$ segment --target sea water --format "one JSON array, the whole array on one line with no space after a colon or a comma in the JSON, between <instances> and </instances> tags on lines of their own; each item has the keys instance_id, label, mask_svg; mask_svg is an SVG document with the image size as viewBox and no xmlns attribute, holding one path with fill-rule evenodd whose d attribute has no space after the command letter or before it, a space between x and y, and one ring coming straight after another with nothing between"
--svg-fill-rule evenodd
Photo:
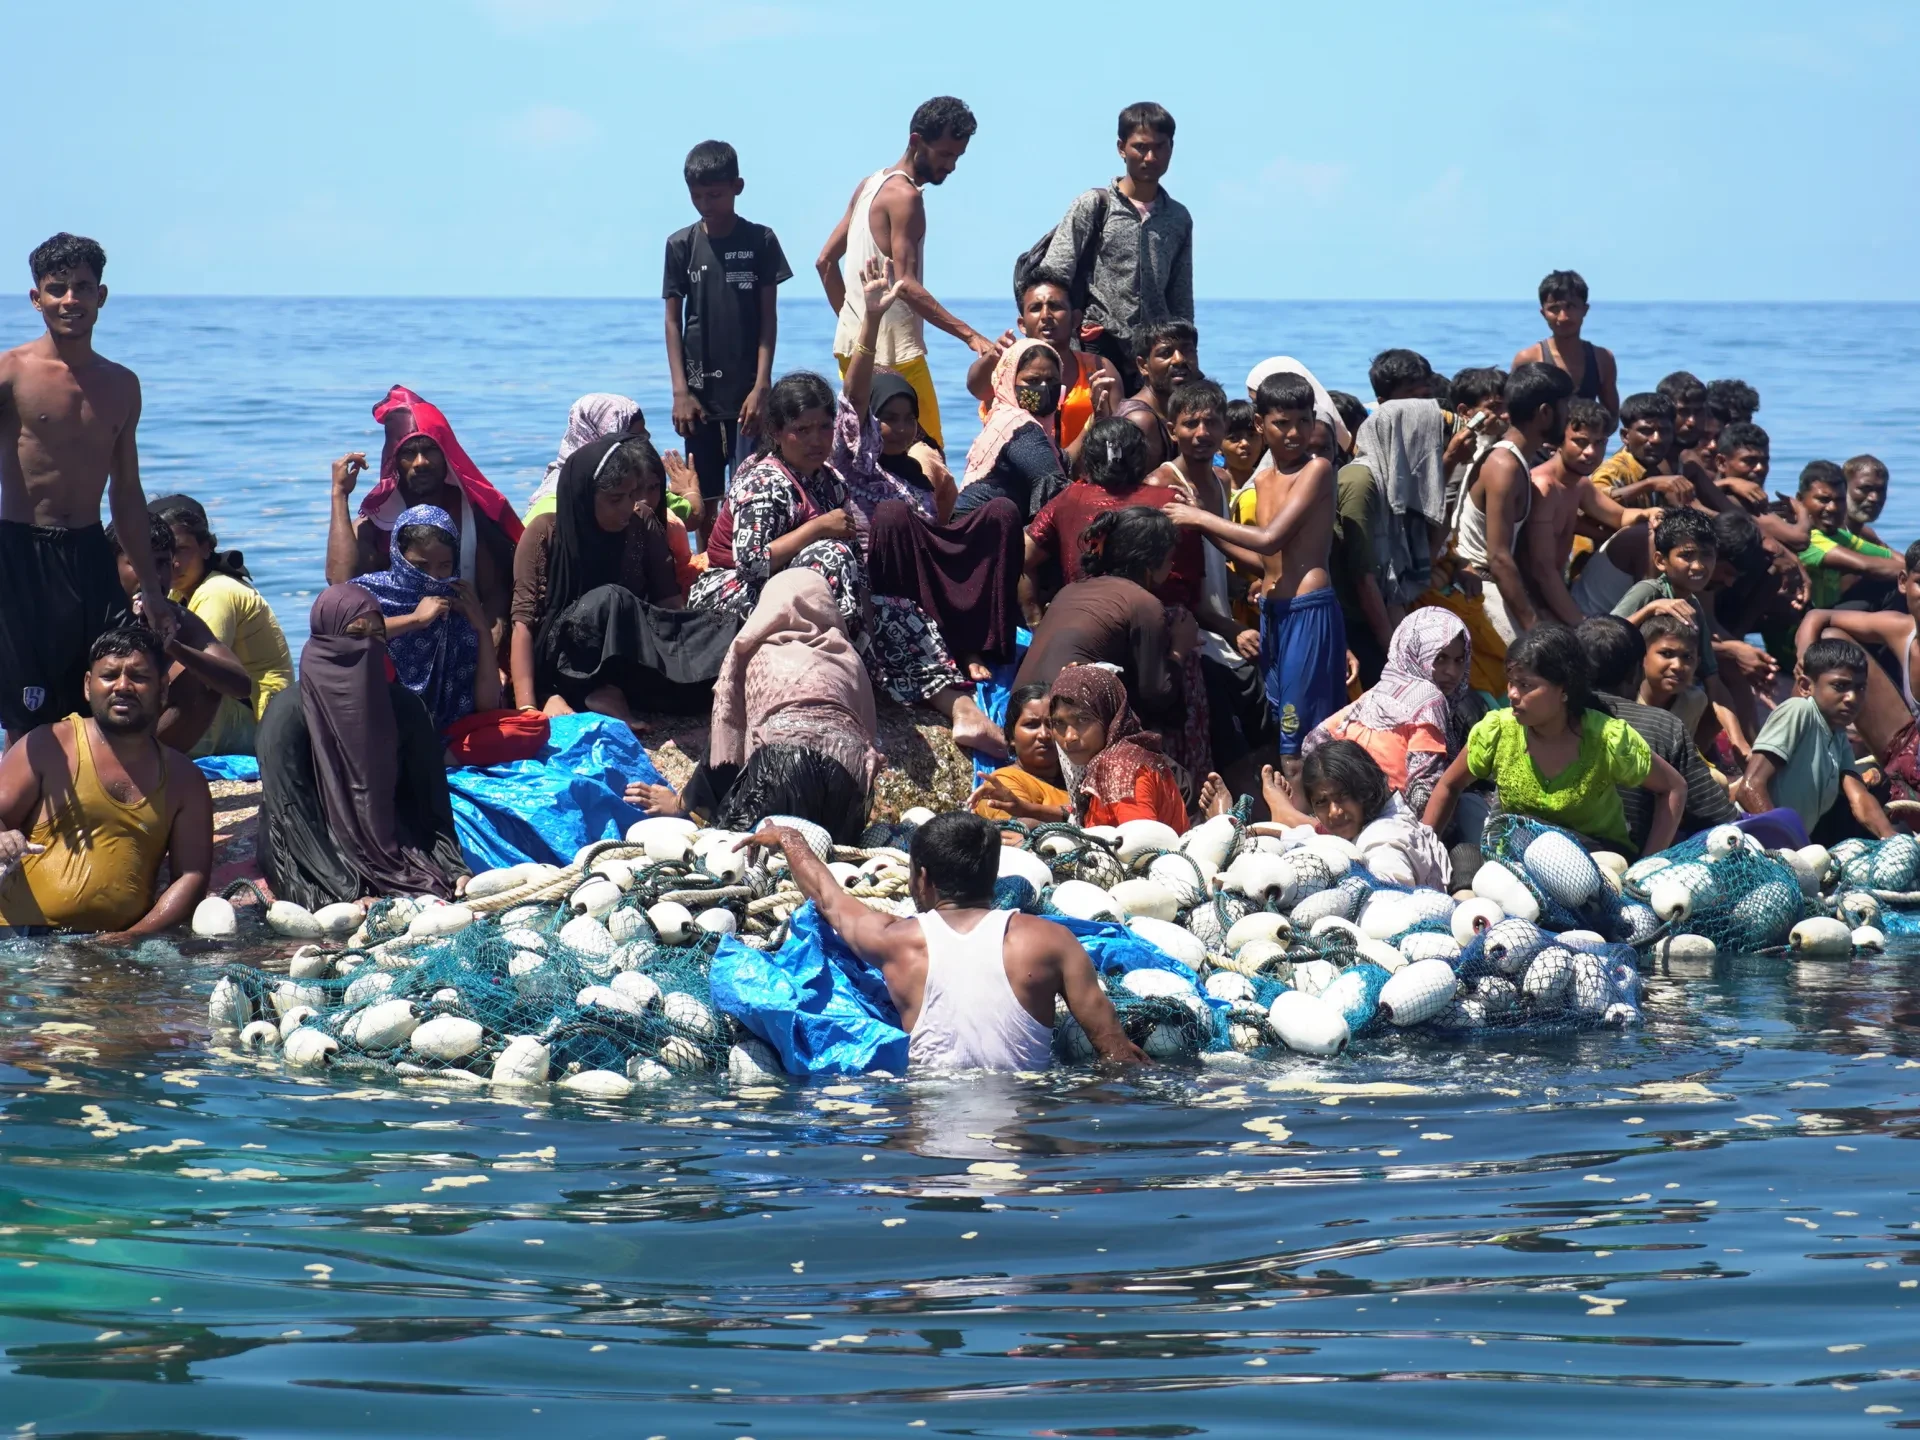
<instances>
[{"instance_id":1,"label":"sea water","mask_svg":"<svg viewBox=\"0 0 1920 1440\"><path fill-rule=\"evenodd\" d=\"M204 1000L221 960L152 942L135 956L42 941L0 945L0 1423L32 1436L905 1436L1078 1436L1848 1434L1920 1423L1920 1221L1909 1145L1920 1131L1920 1025L1913 951L1843 962L1727 959L1651 972L1646 1026L1624 1033L1372 1040L1347 1059L984 1081L849 1080L736 1092L689 1082L617 1105L262 1069L209 1043ZM380 442L368 409L396 381L443 405L470 452L517 502L536 483L578 393L625 391L669 437L657 304L640 303L114 299L99 341L146 383L141 445L149 494L183 487L207 502L223 544L242 548L298 648L322 565L330 459ZM1917 534L1919 307L1606 306L1591 330L1621 355L1625 392L1680 366L1755 384L1784 489L1805 459L1878 452L1896 477L1882 533L1899 544ZM1203 363L1231 384L1265 354L1292 353L1356 394L1379 347L1410 344L1445 369L1505 360L1539 331L1527 305L1203 305ZM824 307L803 301L784 310L783 362L829 366ZM977 425L960 395L965 354L937 339L934 359L956 456ZM984 329L1006 305L957 306Z\"/></svg>"},{"instance_id":2,"label":"sea water","mask_svg":"<svg viewBox=\"0 0 1920 1440\"><path fill-rule=\"evenodd\" d=\"M147 494L184 490L205 502L223 546L240 548L298 654L313 596L322 588L331 460L364 449L377 462L382 437L369 412L392 384L404 384L443 409L471 457L522 508L556 452L571 401L589 391L624 393L640 403L657 444L675 446L659 301L147 298L114 296L101 316L98 347L140 373L146 402L138 439ZM1682 367L1704 378L1740 376L1758 389L1775 456L1771 489L1791 491L1805 461L1874 452L1890 465L1894 483L1879 533L1901 545L1920 536L1920 305L1600 304L1587 324L1592 339L1616 351L1623 397ZM1371 400L1367 362L1387 346L1415 347L1447 375L1469 365L1502 365L1545 332L1530 304L1224 302L1200 304L1201 363L1234 397L1259 359L1284 352L1304 361L1325 384ZM823 298L796 278L782 307L777 372L804 365L833 376L832 321ZM980 422L963 382L971 351L930 331L949 453L957 470ZM953 302L954 310L994 335L1012 322L1011 303L998 299ZM0 346L37 334L34 312L21 305L0 326Z\"/></svg>"}]
</instances>

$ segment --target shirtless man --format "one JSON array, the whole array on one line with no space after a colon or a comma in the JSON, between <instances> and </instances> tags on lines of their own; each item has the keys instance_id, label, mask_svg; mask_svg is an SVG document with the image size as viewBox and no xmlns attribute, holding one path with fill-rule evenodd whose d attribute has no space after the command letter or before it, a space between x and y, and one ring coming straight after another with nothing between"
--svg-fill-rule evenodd
<instances>
[{"instance_id":1,"label":"shirtless man","mask_svg":"<svg viewBox=\"0 0 1920 1440\"><path fill-rule=\"evenodd\" d=\"M34 286L28 294L48 333L0 356L0 726L9 745L35 727L81 709L88 648L97 636L129 619L128 607L100 521L101 494L106 491L113 521L127 539L141 593L164 636L172 632L172 611L147 543L148 527L135 435L141 408L140 384L134 372L95 353L91 336L108 292L101 280L106 255L95 241L61 232L37 247L29 257Z\"/></svg>"},{"instance_id":2,"label":"shirtless man","mask_svg":"<svg viewBox=\"0 0 1920 1440\"><path fill-rule=\"evenodd\" d=\"M1150 467L1157 468L1175 454L1166 405L1175 389L1200 376L1196 327L1189 320L1167 319L1143 327L1134 335L1135 358L1143 380L1141 388L1113 409L1113 413L1132 422L1148 440Z\"/></svg>"},{"instance_id":3,"label":"shirtless man","mask_svg":"<svg viewBox=\"0 0 1920 1440\"><path fill-rule=\"evenodd\" d=\"M894 371L910 382L919 400L919 424L936 447L944 449L937 396L926 359L924 324L930 322L983 355L992 350L994 342L946 310L923 284L926 217L922 186L942 184L952 174L978 125L970 109L956 97L942 96L923 103L912 116L907 149L894 166L862 179L816 261L816 270L838 318L833 348L843 376L858 343L864 311L860 286L849 287L840 264L844 256L856 278L876 255L891 260L904 304L888 312L874 350L875 365Z\"/></svg>"},{"instance_id":4,"label":"shirtless man","mask_svg":"<svg viewBox=\"0 0 1920 1440\"><path fill-rule=\"evenodd\" d=\"M1535 493L1533 512L1525 531L1523 576L1534 604L1558 622L1575 628L1587 617L1572 596L1565 577L1578 522L1583 513L1609 534L1649 518L1654 511L1624 508L1590 479L1605 452L1611 417L1597 401L1574 399L1569 404L1563 440L1550 458L1530 473Z\"/></svg>"},{"instance_id":5,"label":"shirtless man","mask_svg":"<svg viewBox=\"0 0 1920 1440\"><path fill-rule=\"evenodd\" d=\"M795 830L769 824L737 845L773 848L784 854L793 879L832 930L861 959L878 967L909 1039L909 1071L918 1075L966 1070L1031 1071L1050 1065L1056 1002L1062 1000L1103 1060L1125 1064L1152 1063L1126 1035L1086 951L1064 925L991 907L1002 845L994 825L972 814L949 811L920 826L910 843L910 893L919 914L902 919L870 908L846 892Z\"/></svg>"},{"instance_id":6,"label":"shirtless man","mask_svg":"<svg viewBox=\"0 0 1920 1440\"><path fill-rule=\"evenodd\" d=\"M0 935L56 929L94 933L103 944L130 941L184 924L204 894L212 865L212 804L206 781L188 757L156 740L154 730L166 702L165 659L155 634L139 626L109 630L93 640L85 671L84 690L87 712L35 728L0 759L0 872L19 864L0 883ZM170 882L156 899L154 892L163 859Z\"/></svg>"},{"instance_id":7,"label":"shirtless man","mask_svg":"<svg viewBox=\"0 0 1920 1440\"><path fill-rule=\"evenodd\" d=\"M1018 332L1009 329L968 367L967 388L984 405L992 400L992 373L999 356L1020 337L1043 339L1068 363L1061 401L1054 417L1056 443L1066 458L1069 474L1077 462L1086 429L1094 421L1112 415L1122 396L1122 381L1112 362L1100 355L1074 348L1080 336L1082 312L1072 307L1069 288L1055 281L1042 278L1029 281L1022 291L1018 311Z\"/></svg>"},{"instance_id":8,"label":"shirtless man","mask_svg":"<svg viewBox=\"0 0 1920 1440\"><path fill-rule=\"evenodd\" d=\"M1336 476L1330 460L1311 452L1317 420L1313 387L1299 374L1282 371L1263 380L1253 402L1256 419L1275 465L1255 473L1256 509L1254 525L1244 527L1202 508L1178 502L1165 508L1176 524L1200 529L1210 539L1267 557L1260 603L1260 661L1269 703L1280 733L1279 746L1283 772L1290 781L1299 775L1303 737L1346 702L1347 649L1344 622L1332 585L1329 565L1335 514Z\"/></svg>"},{"instance_id":9,"label":"shirtless man","mask_svg":"<svg viewBox=\"0 0 1920 1440\"><path fill-rule=\"evenodd\" d=\"M1619 416L1621 403L1617 387L1617 364L1612 352L1582 339L1581 330L1589 311L1587 283L1576 271L1551 271L1538 286L1539 311L1549 327L1549 337L1516 353L1511 370L1532 362L1550 364L1569 376L1575 396L1596 400L1605 406L1611 416Z\"/></svg>"}]
</instances>

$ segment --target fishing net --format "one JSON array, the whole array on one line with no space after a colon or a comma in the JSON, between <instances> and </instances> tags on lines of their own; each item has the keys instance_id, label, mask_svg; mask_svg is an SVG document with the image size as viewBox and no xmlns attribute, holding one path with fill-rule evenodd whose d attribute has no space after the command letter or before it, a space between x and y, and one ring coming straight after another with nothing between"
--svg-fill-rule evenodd
<instances>
[{"instance_id":1,"label":"fishing net","mask_svg":"<svg viewBox=\"0 0 1920 1440\"><path fill-rule=\"evenodd\" d=\"M1807 914L1807 901L1795 870L1759 849L1754 841L1729 825L1679 843L1630 867L1625 880L1626 893L1647 903L1672 936L1697 935L1712 941L1719 953L1753 953L1785 944L1794 925Z\"/></svg>"}]
</instances>

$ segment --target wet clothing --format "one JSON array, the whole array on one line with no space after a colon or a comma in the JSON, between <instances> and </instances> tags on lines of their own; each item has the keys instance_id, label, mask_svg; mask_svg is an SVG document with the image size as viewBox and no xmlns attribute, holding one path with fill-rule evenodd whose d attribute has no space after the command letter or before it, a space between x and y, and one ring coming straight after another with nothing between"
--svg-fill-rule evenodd
<instances>
[{"instance_id":1,"label":"wet clothing","mask_svg":"<svg viewBox=\"0 0 1920 1440\"><path fill-rule=\"evenodd\" d=\"M921 1007L909 1040L909 1072L917 1075L965 1070L1033 1071L1046 1069L1051 1060L1052 1030L1029 1014L1019 1001L1007 977L1003 950L1012 911L986 910L969 931L955 930L940 911L916 915L927 946L927 962Z\"/></svg>"},{"instance_id":2,"label":"wet clothing","mask_svg":"<svg viewBox=\"0 0 1920 1440\"><path fill-rule=\"evenodd\" d=\"M116 557L99 524L71 528L39 526L0 520L0 726L17 739L38 726L85 709L83 688L89 648L100 633L132 622L130 603L120 583Z\"/></svg>"},{"instance_id":3,"label":"wet clothing","mask_svg":"<svg viewBox=\"0 0 1920 1440\"><path fill-rule=\"evenodd\" d=\"M71 789L55 796L43 786L43 800L28 831L29 842L44 847L44 853L22 857L15 872L0 884L0 927L54 927L75 932L122 931L137 923L152 907L156 881L170 842L169 786L174 759L156 740L152 742L161 762L161 780L143 799L128 805L113 797L99 780L87 718L77 714L67 718L75 752Z\"/></svg>"},{"instance_id":4,"label":"wet clothing","mask_svg":"<svg viewBox=\"0 0 1920 1440\"><path fill-rule=\"evenodd\" d=\"M761 291L788 281L792 273L773 230L737 216L726 236L711 237L701 221L673 233L666 241L662 298L670 305L682 302L681 339L686 384L691 395L700 402L709 422L738 419L741 406L756 384L761 333Z\"/></svg>"},{"instance_id":5,"label":"wet clothing","mask_svg":"<svg viewBox=\"0 0 1920 1440\"><path fill-rule=\"evenodd\" d=\"M1260 603L1261 665L1270 706L1279 730L1279 752L1284 755L1300 754L1306 734L1346 704L1346 640L1344 623L1334 591L1329 587L1293 598L1263 597Z\"/></svg>"},{"instance_id":6,"label":"wet clothing","mask_svg":"<svg viewBox=\"0 0 1920 1440\"><path fill-rule=\"evenodd\" d=\"M1493 711L1472 728L1467 741L1468 770L1475 779L1495 781L1502 811L1525 815L1625 848L1633 846L1617 787L1640 787L1651 771L1652 753L1647 743L1625 721L1591 708L1581 711L1581 740L1576 760L1555 776L1542 776L1527 749L1527 731L1508 709Z\"/></svg>"}]
</instances>

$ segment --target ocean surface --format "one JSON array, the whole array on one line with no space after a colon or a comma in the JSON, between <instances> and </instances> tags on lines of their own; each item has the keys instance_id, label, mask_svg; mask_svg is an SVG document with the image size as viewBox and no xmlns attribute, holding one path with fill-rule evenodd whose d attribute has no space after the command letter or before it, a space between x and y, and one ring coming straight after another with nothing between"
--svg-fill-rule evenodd
<instances>
[{"instance_id":1,"label":"ocean surface","mask_svg":"<svg viewBox=\"0 0 1920 1440\"><path fill-rule=\"evenodd\" d=\"M290 1077L209 1045L204 1000L222 959L155 942L128 956L70 943L0 944L0 1434L81 1440L242 1437L966 1437L1841 1436L1920 1426L1920 1151L1920 1026L1914 949L1841 963L1729 958L1651 973L1645 1026L1627 1033L1370 1040L1348 1059L965 1083L866 1080L730 1092L693 1083L620 1105L498 1097L368 1076ZM443 405L476 459L517 499L532 487L579 392L624 389L667 431L657 307L645 303L115 300L100 342L146 381L143 457L150 493L185 487L208 501L225 544L243 547L297 646L320 571L330 458L378 443L368 408L396 380ZM1629 390L1679 365L1756 384L1785 479L1808 458L1874 450L1895 472L1888 538L1915 536L1920 307L1616 307L1598 313L1592 332L1620 352ZM1506 358L1538 329L1527 306L1271 305L1205 306L1203 360L1229 378L1274 351L1304 357L1329 384L1365 394L1364 362L1386 344L1413 344L1444 368ZM788 360L827 365L824 307L797 305L787 316ZM966 440L958 346L935 351L954 441Z\"/></svg>"},{"instance_id":2,"label":"ocean surface","mask_svg":"<svg viewBox=\"0 0 1920 1440\"><path fill-rule=\"evenodd\" d=\"M331 460L352 449L378 451L381 437L370 408L397 382L441 406L472 457L516 504L524 504L558 447L570 402L587 391L609 390L638 400L662 449L673 443L660 302L647 300L189 299L114 296L101 315L98 348L141 374L146 402L140 432L142 473L149 496L182 489L206 503L223 545L241 548L298 654L312 598L322 586ZM1774 488L1789 490L1806 461L1874 452L1889 464L1895 478L1881 534L1903 542L1920 536L1920 489L1908 484L1920 471L1920 305L1601 305L1588 322L1589 337L1617 353L1623 396L1683 367L1706 379L1737 375L1757 388L1774 449ZM1235 396L1255 362L1281 352L1302 359L1326 385L1372 400L1365 370L1372 356L1388 346L1412 346L1448 375L1468 365L1502 364L1545 332L1529 304L1212 302L1199 305L1202 366ZM802 276L786 287L777 372L804 366L833 375L832 322L824 300ZM971 352L937 334L931 351L950 453L957 464L979 425L963 383ZM1008 301L954 301L950 307L984 332L997 333L1013 320ZM0 346L39 334L37 316L21 303L0 327Z\"/></svg>"}]
</instances>

